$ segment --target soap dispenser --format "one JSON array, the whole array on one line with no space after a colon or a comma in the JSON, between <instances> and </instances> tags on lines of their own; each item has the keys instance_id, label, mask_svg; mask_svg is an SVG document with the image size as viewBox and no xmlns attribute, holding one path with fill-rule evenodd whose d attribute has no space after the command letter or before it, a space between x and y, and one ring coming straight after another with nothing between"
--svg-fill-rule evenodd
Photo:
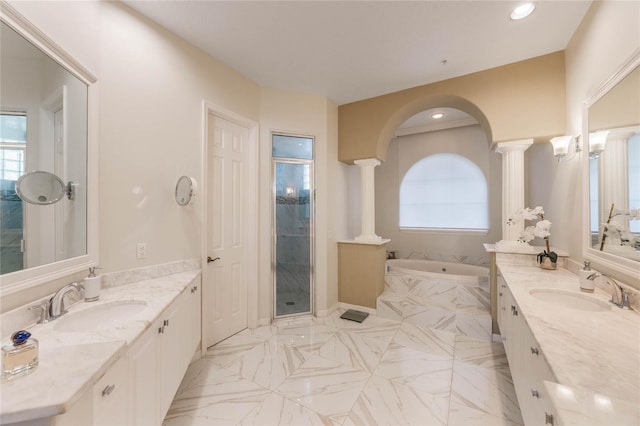
<instances>
[{"instance_id":1,"label":"soap dispenser","mask_svg":"<svg viewBox=\"0 0 640 426\"><path fill-rule=\"evenodd\" d=\"M588 278L593 272L590 267L590 261L584 261L584 267L578 271L579 275L579 283L581 291L590 292L594 292L594 280L589 280Z\"/></svg>"},{"instance_id":2,"label":"soap dispenser","mask_svg":"<svg viewBox=\"0 0 640 426\"><path fill-rule=\"evenodd\" d=\"M101 287L101 276L96 276L95 270L101 268L93 267L89 267L89 275L84 280L84 300L87 302L97 301L99 298Z\"/></svg>"}]
</instances>

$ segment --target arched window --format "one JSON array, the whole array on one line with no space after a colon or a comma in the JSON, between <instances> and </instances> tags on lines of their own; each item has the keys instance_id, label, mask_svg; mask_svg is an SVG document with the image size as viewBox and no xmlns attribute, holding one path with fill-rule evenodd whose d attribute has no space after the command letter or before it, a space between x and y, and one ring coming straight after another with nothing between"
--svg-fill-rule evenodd
<instances>
[{"instance_id":1,"label":"arched window","mask_svg":"<svg viewBox=\"0 0 640 426\"><path fill-rule=\"evenodd\" d=\"M400 187L400 228L466 229L475 230L488 230L488 193L486 179L482 171L475 163L463 156L446 153L426 157L414 164L407 172L402 180Z\"/></svg>"}]
</instances>

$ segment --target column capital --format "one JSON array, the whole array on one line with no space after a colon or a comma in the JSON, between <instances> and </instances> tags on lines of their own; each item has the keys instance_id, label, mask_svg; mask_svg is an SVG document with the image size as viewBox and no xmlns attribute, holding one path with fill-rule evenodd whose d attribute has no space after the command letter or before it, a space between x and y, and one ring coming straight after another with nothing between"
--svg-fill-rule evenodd
<instances>
[{"instance_id":1,"label":"column capital","mask_svg":"<svg viewBox=\"0 0 640 426\"><path fill-rule=\"evenodd\" d=\"M376 158L370 158L368 159L362 159L356 160L355 159L354 164L359 166L360 167L375 167L381 164L380 160Z\"/></svg>"},{"instance_id":2,"label":"column capital","mask_svg":"<svg viewBox=\"0 0 640 426\"><path fill-rule=\"evenodd\" d=\"M531 139L526 139L510 141L500 142L496 144L495 151L501 154L509 152L523 152L527 150L533 143L533 138L529 138Z\"/></svg>"}]
</instances>

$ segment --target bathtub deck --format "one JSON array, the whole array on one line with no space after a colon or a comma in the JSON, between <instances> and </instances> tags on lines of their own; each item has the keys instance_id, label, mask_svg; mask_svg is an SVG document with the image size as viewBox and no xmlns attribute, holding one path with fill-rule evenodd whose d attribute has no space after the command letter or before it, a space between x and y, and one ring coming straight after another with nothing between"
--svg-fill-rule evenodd
<instances>
[{"instance_id":1,"label":"bathtub deck","mask_svg":"<svg viewBox=\"0 0 640 426\"><path fill-rule=\"evenodd\" d=\"M391 271L385 275L385 291L377 298L377 315L381 317L432 328L488 341L492 340L490 306L489 279L481 278L478 283L472 283L460 281L446 277L427 277Z\"/></svg>"}]
</instances>

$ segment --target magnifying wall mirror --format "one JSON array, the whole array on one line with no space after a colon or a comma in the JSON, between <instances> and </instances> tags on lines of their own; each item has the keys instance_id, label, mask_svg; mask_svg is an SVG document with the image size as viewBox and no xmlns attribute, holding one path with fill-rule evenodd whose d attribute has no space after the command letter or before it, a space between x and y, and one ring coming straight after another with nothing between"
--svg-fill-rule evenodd
<instances>
[{"instance_id":1,"label":"magnifying wall mirror","mask_svg":"<svg viewBox=\"0 0 640 426\"><path fill-rule=\"evenodd\" d=\"M95 78L6 3L2 2L0 8L0 240L1 247L0 270L2 281L0 288L3 295L83 269L94 262L93 256L97 245L95 234L96 227L89 200L96 196L89 191L95 182L95 148L89 141L93 139L89 105L94 102L93 94Z\"/></svg>"},{"instance_id":2,"label":"magnifying wall mirror","mask_svg":"<svg viewBox=\"0 0 640 426\"><path fill-rule=\"evenodd\" d=\"M67 185L58 177L50 172L40 171L36 171L22 174L16 182L15 189L18 196L21 200L34 205L49 205L61 201L66 195L68 199L73 199L74 186L71 182Z\"/></svg>"},{"instance_id":3,"label":"magnifying wall mirror","mask_svg":"<svg viewBox=\"0 0 640 426\"><path fill-rule=\"evenodd\" d=\"M196 186L195 181L193 178L186 176L181 176L178 180L176 185L175 192L175 199L178 205L183 206L188 206L192 199L195 195Z\"/></svg>"},{"instance_id":4,"label":"magnifying wall mirror","mask_svg":"<svg viewBox=\"0 0 640 426\"><path fill-rule=\"evenodd\" d=\"M588 184L587 198L588 202L588 227L586 231L585 258L599 261L610 267L637 278L640 274L640 49L631 58L603 87L585 106L585 131L586 137L585 149L589 149L589 160L585 171Z\"/></svg>"}]
</instances>

